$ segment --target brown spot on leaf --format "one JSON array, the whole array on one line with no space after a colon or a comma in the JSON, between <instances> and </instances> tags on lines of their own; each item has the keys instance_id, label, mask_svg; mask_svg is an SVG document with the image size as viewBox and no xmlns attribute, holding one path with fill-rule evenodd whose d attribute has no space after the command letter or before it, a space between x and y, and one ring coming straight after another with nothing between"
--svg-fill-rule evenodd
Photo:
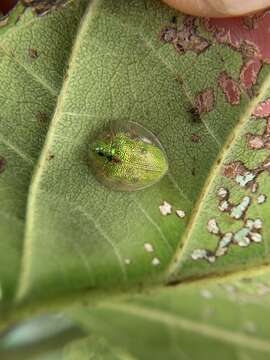
<instances>
[{"instance_id":1,"label":"brown spot on leaf","mask_svg":"<svg viewBox=\"0 0 270 360\"><path fill-rule=\"evenodd\" d=\"M241 83L246 90L251 89L252 86L256 84L257 78L257 77L262 66L262 65L261 61L255 58L254 58L245 63L243 67L242 68L240 75L240 79Z\"/></svg>"},{"instance_id":2,"label":"brown spot on leaf","mask_svg":"<svg viewBox=\"0 0 270 360\"><path fill-rule=\"evenodd\" d=\"M0 174L5 170L6 164L7 163L4 157L0 156Z\"/></svg>"},{"instance_id":3,"label":"brown spot on leaf","mask_svg":"<svg viewBox=\"0 0 270 360\"><path fill-rule=\"evenodd\" d=\"M55 10L64 6L72 0L21 0L24 5L24 6L33 8L33 9L37 15L44 15L53 10Z\"/></svg>"},{"instance_id":4,"label":"brown spot on leaf","mask_svg":"<svg viewBox=\"0 0 270 360\"><path fill-rule=\"evenodd\" d=\"M209 88L205 90L204 90L198 94L195 100L196 108L199 113L206 113L212 111L214 107L215 99L213 89Z\"/></svg>"},{"instance_id":5,"label":"brown spot on leaf","mask_svg":"<svg viewBox=\"0 0 270 360\"><path fill-rule=\"evenodd\" d=\"M193 123L197 123L201 121L200 115L197 109L194 107L195 108L190 108L188 111L188 112L191 116L191 119Z\"/></svg>"},{"instance_id":6,"label":"brown spot on leaf","mask_svg":"<svg viewBox=\"0 0 270 360\"><path fill-rule=\"evenodd\" d=\"M47 156L47 160L49 161L54 159L55 155L53 155L53 154L49 152Z\"/></svg>"},{"instance_id":7,"label":"brown spot on leaf","mask_svg":"<svg viewBox=\"0 0 270 360\"><path fill-rule=\"evenodd\" d=\"M218 82L218 83L222 90L227 100L231 105L235 105L239 104L240 100L240 90L237 82L229 76L226 72L222 72L219 77Z\"/></svg>"},{"instance_id":8,"label":"brown spot on leaf","mask_svg":"<svg viewBox=\"0 0 270 360\"><path fill-rule=\"evenodd\" d=\"M236 177L238 175L243 175L247 170L244 164L240 161L234 161L224 166L224 170L223 172L224 176L225 176L232 179Z\"/></svg>"},{"instance_id":9,"label":"brown spot on leaf","mask_svg":"<svg viewBox=\"0 0 270 360\"><path fill-rule=\"evenodd\" d=\"M39 56L38 53L37 49L33 48L29 48L28 52L29 56L31 59L36 60L38 57Z\"/></svg>"},{"instance_id":10,"label":"brown spot on leaf","mask_svg":"<svg viewBox=\"0 0 270 360\"><path fill-rule=\"evenodd\" d=\"M191 135L191 141L195 143L199 143L199 142L201 138L198 134L194 133L192 134Z\"/></svg>"},{"instance_id":11,"label":"brown spot on leaf","mask_svg":"<svg viewBox=\"0 0 270 360\"><path fill-rule=\"evenodd\" d=\"M247 139L249 148L253 150L257 150L262 149L266 147L266 145L268 145L268 149L270 144L269 142L270 138L266 143L266 139L264 139L264 136L251 134L247 134Z\"/></svg>"},{"instance_id":12,"label":"brown spot on leaf","mask_svg":"<svg viewBox=\"0 0 270 360\"><path fill-rule=\"evenodd\" d=\"M263 133L262 135L254 134L247 134L247 139L248 147L253 150L268 149L270 149L270 120L268 119Z\"/></svg>"},{"instance_id":13,"label":"brown spot on leaf","mask_svg":"<svg viewBox=\"0 0 270 360\"><path fill-rule=\"evenodd\" d=\"M198 54L202 52L210 46L208 40L197 34L196 18L191 16L187 16L184 21L182 28L178 29L174 26L167 27L162 30L160 34L160 40L167 43L171 43L174 47L178 53L183 54L188 51L192 51Z\"/></svg>"}]
</instances>

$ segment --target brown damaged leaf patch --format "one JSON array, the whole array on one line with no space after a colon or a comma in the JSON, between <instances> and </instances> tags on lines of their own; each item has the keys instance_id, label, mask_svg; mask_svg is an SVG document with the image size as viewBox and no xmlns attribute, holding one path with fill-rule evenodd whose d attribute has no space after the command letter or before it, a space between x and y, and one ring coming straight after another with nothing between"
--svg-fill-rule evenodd
<instances>
[{"instance_id":1,"label":"brown damaged leaf patch","mask_svg":"<svg viewBox=\"0 0 270 360\"><path fill-rule=\"evenodd\" d=\"M199 114L200 113L207 113L213 110L214 109L215 99L214 93L213 89L209 88L205 90L204 90L198 94L195 100L196 108Z\"/></svg>"},{"instance_id":2,"label":"brown damaged leaf patch","mask_svg":"<svg viewBox=\"0 0 270 360\"><path fill-rule=\"evenodd\" d=\"M34 60L35 60L37 59L39 55L37 49L33 48L31 48L28 50L29 56L30 58Z\"/></svg>"},{"instance_id":3,"label":"brown damaged leaf patch","mask_svg":"<svg viewBox=\"0 0 270 360\"><path fill-rule=\"evenodd\" d=\"M188 51L192 51L199 54L208 48L210 45L209 41L197 33L196 17L188 16L184 19L183 26L179 29L175 26L170 26L163 29L160 33L160 40L163 42L172 44L178 53L183 54Z\"/></svg>"},{"instance_id":4,"label":"brown damaged leaf patch","mask_svg":"<svg viewBox=\"0 0 270 360\"><path fill-rule=\"evenodd\" d=\"M240 103L240 90L237 82L229 76L226 72L222 72L219 77L218 82L218 83L222 90L226 98L227 102L231 104L232 105L236 105Z\"/></svg>"},{"instance_id":5,"label":"brown damaged leaf patch","mask_svg":"<svg viewBox=\"0 0 270 360\"><path fill-rule=\"evenodd\" d=\"M269 45L270 39L270 34L269 30L270 24L270 11L267 10L259 15L255 15L228 19L212 19L208 18L203 20L204 25L207 31L211 32L219 43L227 44L235 50L241 53L243 60L243 65L240 76L240 81L242 85L246 90L250 90L257 80L258 75L263 63L270 63L270 49Z\"/></svg>"},{"instance_id":6,"label":"brown damaged leaf patch","mask_svg":"<svg viewBox=\"0 0 270 360\"><path fill-rule=\"evenodd\" d=\"M270 98L264 101L259 103L257 107L255 109L253 113L254 116L257 117L262 118L269 117L270 115Z\"/></svg>"},{"instance_id":7,"label":"brown damaged leaf patch","mask_svg":"<svg viewBox=\"0 0 270 360\"><path fill-rule=\"evenodd\" d=\"M252 134L247 134L247 137L248 147L253 150L268 149L270 150L270 121L268 118L264 131L262 135Z\"/></svg>"},{"instance_id":8,"label":"brown damaged leaf patch","mask_svg":"<svg viewBox=\"0 0 270 360\"><path fill-rule=\"evenodd\" d=\"M245 164L241 161L236 160L224 166L223 175L233 180L242 188L249 188L253 192L257 191L258 185L256 180L259 175L264 172L268 173L270 176L270 156L266 156L268 157L262 162L254 169L250 169L244 165ZM257 150L256 148L253 150Z\"/></svg>"}]
</instances>

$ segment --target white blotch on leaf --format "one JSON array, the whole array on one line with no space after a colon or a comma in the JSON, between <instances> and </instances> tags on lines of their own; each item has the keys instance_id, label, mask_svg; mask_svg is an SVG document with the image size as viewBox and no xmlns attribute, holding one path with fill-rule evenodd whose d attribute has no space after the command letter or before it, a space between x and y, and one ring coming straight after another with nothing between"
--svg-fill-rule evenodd
<instances>
[{"instance_id":1,"label":"white blotch on leaf","mask_svg":"<svg viewBox=\"0 0 270 360\"><path fill-rule=\"evenodd\" d=\"M153 248L152 244L148 243L145 243L144 246L145 251L150 253L154 252L154 248Z\"/></svg>"},{"instance_id":2,"label":"white blotch on leaf","mask_svg":"<svg viewBox=\"0 0 270 360\"><path fill-rule=\"evenodd\" d=\"M191 256L193 260L197 260L206 258L207 255L207 251L204 249L196 249L192 252Z\"/></svg>"},{"instance_id":3,"label":"white blotch on leaf","mask_svg":"<svg viewBox=\"0 0 270 360\"><path fill-rule=\"evenodd\" d=\"M185 211L178 209L180 210L176 210L176 215L180 218L184 218L186 215Z\"/></svg>"},{"instance_id":4,"label":"white blotch on leaf","mask_svg":"<svg viewBox=\"0 0 270 360\"><path fill-rule=\"evenodd\" d=\"M218 207L220 211L224 212L228 210L229 210L230 206L229 202L226 200L222 201L221 201Z\"/></svg>"},{"instance_id":5,"label":"white blotch on leaf","mask_svg":"<svg viewBox=\"0 0 270 360\"><path fill-rule=\"evenodd\" d=\"M211 299L213 298L213 294L207 289L202 289L200 292L201 296L206 299Z\"/></svg>"},{"instance_id":6,"label":"white blotch on leaf","mask_svg":"<svg viewBox=\"0 0 270 360\"><path fill-rule=\"evenodd\" d=\"M262 194L258 196L257 201L258 204L262 204L266 202L267 198L268 197L264 194Z\"/></svg>"},{"instance_id":7,"label":"white blotch on leaf","mask_svg":"<svg viewBox=\"0 0 270 360\"><path fill-rule=\"evenodd\" d=\"M249 196L245 196L242 200L240 204L236 206L234 206L231 210L230 216L237 220L241 218L244 214L245 212L248 208L250 204L251 200Z\"/></svg>"},{"instance_id":8,"label":"white blotch on leaf","mask_svg":"<svg viewBox=\"0 0 270 360\"><path fill-rule=\"evenodd\" d=\"M220 199L225 199L228 195L229 193L227 189L223 187L222 187L218 190L217 194Z\"/></svg>"},{"instance_id":9,"label":"white blotch on leaf","mask_svg":"<svg viewBox=\"0 0 270 360\"><path fill-rule=\"evenodd\" d=\"M244 187L249 183L253 181L256 177L255 173L247 172L243 175L237 175L235 179L235 181L241 186L239 187Z\"/></svg>"},{"instance_id":10,"label":"white blotch on leaf","mask_svg":"<svg viewBox=\"0 0 270 360\"><path fill-rule=\"evenodd\" d=\"M218 234L220 231L219 227L215 219L210 219L207 224L207 228L210 233L214 234Z\"/></svg>"},{"instance_id":11,"label":"white blotch on leaf","mask_svg":"<svg viewBox=\"0 0 270 360\"><path fill-rule=\"evenodd\" d=\"M171 204L167 203L169 202L164 201L159 207L160 211L163 216L166 216L172 213L172 208Z\"/></svg>"},{"instance_id":12,"label":"white blotch on leaf","mask_svg":"<svg viewBox=\"0 0 270 360\"><path fill-rule=\"evenodd\" d=\"M153 257L152 264L154 266L159 266L160 265L160 261L156 256L154 259Z\"/></svg>"}]
</instances>

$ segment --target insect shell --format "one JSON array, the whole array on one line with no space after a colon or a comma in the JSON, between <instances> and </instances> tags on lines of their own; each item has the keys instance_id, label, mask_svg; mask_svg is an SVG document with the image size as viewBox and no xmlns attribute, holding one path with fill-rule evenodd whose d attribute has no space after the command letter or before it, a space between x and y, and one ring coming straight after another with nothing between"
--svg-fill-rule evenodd
<instances>
[{"instance_id":1,"label":"insect shell","mask_svg":"<svg viewBox=\"0 0 270 360\"><path fill-rule=\"evenodd\" d=\"M90 160L91 166L98 180L110 188L115 190L124 191L134 191L142 189L157 183L168 171L168 161L164 150L158 139L151 132L135 122L116 122L111 124L95 136L90 145Z\"/></svg>"}]
</instances>

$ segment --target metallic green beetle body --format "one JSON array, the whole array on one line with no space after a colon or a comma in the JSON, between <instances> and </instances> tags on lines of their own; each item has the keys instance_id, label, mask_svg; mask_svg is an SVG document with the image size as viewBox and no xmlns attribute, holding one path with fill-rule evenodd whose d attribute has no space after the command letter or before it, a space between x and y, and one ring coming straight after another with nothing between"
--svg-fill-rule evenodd
<instances>
[{"instance_id":1,"label":"metallic green beetle body","mask_svg":"<svg viewBox=\"0 0 270 360\"><path fill-rule=\"evenodd\" d=\"M116 190L129 191L135 191L149 186L159 181L166 173L168 169L168 161L162 146L152 133L135 123L130 123L126 124L128 125L115 127L110 131L101 133L91 144L91 158L95 172L99 180L111 188Z\"/></svg>"}]
</instances>

